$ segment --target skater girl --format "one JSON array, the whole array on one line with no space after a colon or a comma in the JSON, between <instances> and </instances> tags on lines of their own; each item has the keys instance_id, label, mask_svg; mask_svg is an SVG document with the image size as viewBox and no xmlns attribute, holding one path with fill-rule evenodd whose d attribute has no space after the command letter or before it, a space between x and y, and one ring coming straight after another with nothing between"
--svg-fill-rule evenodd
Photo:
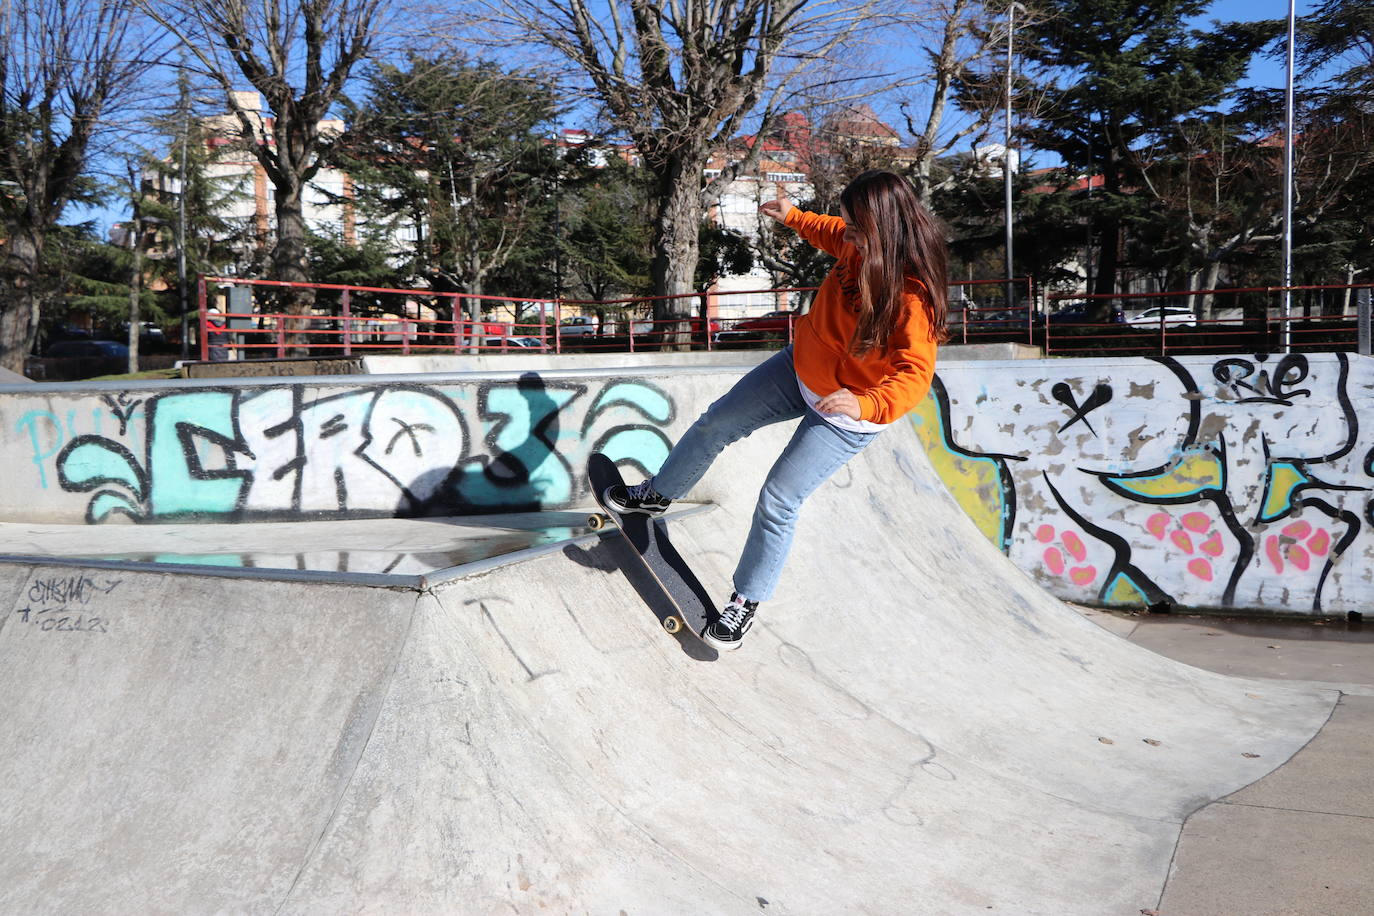
<instances>
[{"instance_id":1,"label":"skater girl","mask_svg":"<svg viewBox=\"0 0 1374 916\"><path fill-rule=\"evenodd\" d=\"M766 425L800 418L801 422L769 473L758 498L749 534L733 578L734 593L703 631L708 642L721 649L736 649L752 624L758 604L772 596L790 548L798 512L804 500L889 425L910 411L926 394L933 378L937 346L946 336L946 254L943 233L904 178L888 171L865 171L841 192L841 217L801 211L782 194L762 205L759 212L795 230L804 240L838 259L816 294L811 310L795 322L794 342L752 370L701 415L675 445L657 474L637 485L611 487L605 498L620 511L657 515L692 489L724 447Z\"/></svg>"}]
</instances>

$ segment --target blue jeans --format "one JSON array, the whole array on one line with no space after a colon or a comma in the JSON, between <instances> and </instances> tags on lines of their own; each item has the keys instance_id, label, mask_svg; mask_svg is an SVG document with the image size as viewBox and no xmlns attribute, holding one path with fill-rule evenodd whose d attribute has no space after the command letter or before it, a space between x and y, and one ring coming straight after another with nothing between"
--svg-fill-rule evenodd
<instances>
[{"instance_id":1,"label":"blue jeans","mask_svg":"<svg viewBox=\"0 0 1374 916\"><path fill-rule=\"evenodd\" d=\"M683 497L698 482L724 447L767 425L801 417L801 422L771 469L759 495L747 541L733 578L734 590L749 600L762 601L771 598L790 550L797 517L803 501L878 435L837 429L805 404L799 391L790 345L748 373L696 420L676 444L652 481L655 491L673 500Z\"/></svg>"}]
</instances>

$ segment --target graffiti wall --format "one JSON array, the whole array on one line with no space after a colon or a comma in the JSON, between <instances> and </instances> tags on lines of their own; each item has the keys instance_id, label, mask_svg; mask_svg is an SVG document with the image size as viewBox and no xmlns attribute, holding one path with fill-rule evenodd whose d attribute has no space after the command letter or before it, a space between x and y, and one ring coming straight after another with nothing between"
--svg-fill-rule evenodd
<instances>
[{"instance_id":1,"label":"graffiti wall","mask_svg":"<svg viewBox=\"0 0 1374 916\"><path fill-rule=\"evenodd\" d=\"M1374 604L1374 360L1342 354L1248 356L943 364L932 396L912 418L938 472L984 533L1033 578L1064 599L1121 606L1175 605L1313 614L1369 613Z\"/></svg>"},{"instance_id":2,"label":"graffiti wall","mask_svg":"<svg viewBox=\"0 0 1374 916\"><path fill-rule=\"evenodd\" d=\"M11 521L98 523L122 519L149 522L432 515L524 510L566 506L586 499L580 471L588 454L598 450L653 472L667 455L678 410L668 391L651 377L562 378L529 373L517 379L426 384L242 384L219 387L159 387L140 391L13 394L0 398L9 485L0 501L2 516Z\"/></svg>"},{"instance_id":3,"label":"graffiti wall","mask_svg":"<svg viewBox=\"0 0 1374 916\"><path fill-rule=\"evenodd\" d=\"M1176 605L1311 614L1368 613L1374 606L1374 422L1374 361L1338 354L942 363L931 396L911 417L933 466L985 535L1039 583L1068 600L1122 606ZM258 381L150 385L142 390L16 389L0 397L6 487L0 488L0 518L10 521L73 523L281 520L465 514L570 507L588 501L580 470L594 450L654 472L681 431L731 380L645 369L607 378L572 372L472 378Z\"/></svg>"}]
</instances>

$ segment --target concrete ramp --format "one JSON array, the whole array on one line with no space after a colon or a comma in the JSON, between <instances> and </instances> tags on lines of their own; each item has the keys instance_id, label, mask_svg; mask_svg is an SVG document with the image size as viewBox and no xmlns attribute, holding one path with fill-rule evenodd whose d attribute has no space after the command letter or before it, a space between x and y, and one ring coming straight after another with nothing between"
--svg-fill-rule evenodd
<instances>
[{"instance_id":1,"label":"concrete ramp","mask_svg":"<svg viewBox=\"0 0 1374 916\"><path fill-rule=\"evenodd\" d=\"M0 633L0 693L6 703L0 767L0 912L743 913L1131 914L1157 905L1184 816L1278 768L1323 725L1336 692L1232 679L1179 665L1112 636L1034 586L976 531L926 465L911 428L899 424L812 498L782 588L740 651L723 657L661 631L616 535L576 538L557 552L472 572L423 591L23 565L0 566L0 590L11 605ZM714 591L725 592L758 486L787 431L763 431L726 453L702 490L719 506L676 523L675 542Z\"/></svg>"}]
</instances>

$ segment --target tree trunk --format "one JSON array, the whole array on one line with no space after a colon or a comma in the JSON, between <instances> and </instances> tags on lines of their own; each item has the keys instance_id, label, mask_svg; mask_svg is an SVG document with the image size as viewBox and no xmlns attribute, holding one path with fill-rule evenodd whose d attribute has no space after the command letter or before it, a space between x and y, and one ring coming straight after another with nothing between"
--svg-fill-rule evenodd
<instances>
[{"instance_id":1,"label":"tree trunk","mask_svg":"<svg viewBox=\"0 0 1374 916\"><path fill-rule=\"evenodd\" d=\"M303 183L296 182L288 191L277 186L276 209L277 237L272 260L274 280L305 284L310 281L306 248L306 230L303 212ZM309 339L303 331L315 301L315 290L306 288L289 288L282 294L283 311L292 316L303 316L286 320L286 340L287 352L295 357L309 355Z\"/></svg>"},{"instance_id":2,"label":"tree trunk","mask_svg":"<svg viewBox=\"0 0 1374 916\"><path fill-rule=\"evenodd\" d=\"M141 304L143 257L143 219L136 197L133 210L129 306L128 354L127 371L131 374L139 372L139 343L141 327Z\"/></svg>"},{"instance_id":3,"label":"tree trunk","mask_svg":"<svg viewBox=\"0 0 1374 916\"><path fill-rule=\"evenodd\" d=\"M662 203L653 228L653 259L650 265L654 296L678 298L659 298L654 304L655 333L660 335L667 349L689 349L691 340L690 318L695 271L699 257L699 235L702 212L700 195L705 157L693 150L670 154L666 162L655 168L658 179L658 197Z\"/></svg>"},{"instance_id":4,"label":"tree trunk","mask_svg":"<svg viewBox=\"0 0 1374 916\"><path fill-rule=\"evenodd\" d=\"M0 351L0 366L22 374L26 359L33 346L38 325L39 297L35 279L38 275L41 250L40 242L21 227L10 226L9 237L3 249L3 271L0 275Z\"/></svg>"},{"instance_id":5,"label":"tree trunk","mask_svg":"<svg viewBox=\"0 0 1374 916\"><path fill-rule=\"evenodd\" d=\"M1098 262L1094 293L1105 295L1117 292L1116 284L1118 274L1121 236L1121 219L1109 208L1107 216L1096 220L1096 233L1099 240ZM1116 149L1109 149L1103 169L1106 204L1110 208L1116 207L1121 194L1120 167L1120 157ZM1113 304L1109 302L1101 303L1109 307Z\"/></svg>"},{"instance_id":6,"label":"tree trunk","mask_svg":"<svg viewBox=\"0 0 1374 916\"><path fill-rule=\"evenodd\" d=\"M1215 303L1214 289L1215 291L1221 268L1221 261L1213 259L1207 265L1205 277L1202 282L1202 288L1206 291L1201 295L1199 307L1196 312L1203 321L1211 321L1214 315Z\"/></svg>"},{"instance_id":7,"label":"tree trunk","mask_svg":"<svg viewBox=\"0 0 1374 916\"><path fill-rule=\"evenodd\" d=\"M484 341L484 327L482 323L482 299L476 297L483 295L484 285L482 278L477 276L469 286L468 292L472 295L466 301L466 308L469 336L469 353L478 354Z\"/></svg>"}]
</instances>

